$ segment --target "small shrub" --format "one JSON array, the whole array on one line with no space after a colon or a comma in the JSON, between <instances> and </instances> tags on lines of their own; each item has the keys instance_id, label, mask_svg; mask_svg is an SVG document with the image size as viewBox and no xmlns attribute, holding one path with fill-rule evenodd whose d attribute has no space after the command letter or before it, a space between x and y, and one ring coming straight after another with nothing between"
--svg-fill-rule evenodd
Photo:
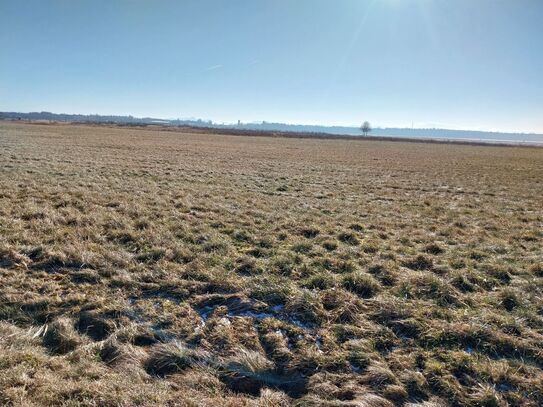
<instances>
[{"instance_id":1,"label":"small shrub","mask_svg":"<svg viewBox=\"0 0 543 407\"><path fill-rule=\"evenodd\" d=\"M288 237L289 235L288 234L284 232L280 232L279 234L278 232L277 239L280 241L285 241Z\"/></svg>"},{"instance_id":2,"label":"small shrub","mask_svg":"<svg viewBox=\"0 0 543 407\"><path fill-rule=\"evenodd\" d=\"M150 223L148 221L144 220L140 220L136 222L135 221L134 227L136 230L143 231L150 227Z\"/></svg>"}]
</instances>

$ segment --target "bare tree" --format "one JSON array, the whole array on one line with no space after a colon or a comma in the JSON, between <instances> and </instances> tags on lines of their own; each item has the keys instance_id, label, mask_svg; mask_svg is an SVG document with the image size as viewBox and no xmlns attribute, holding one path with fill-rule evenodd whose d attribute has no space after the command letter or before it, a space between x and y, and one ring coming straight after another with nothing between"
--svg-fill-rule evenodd
<instances>
[{"instance_id":1,"label":"bare tree","mask_svg":"<svg viewBox=\"0 0 543 407\"><path fill-rule=\"evenodd\" d=\"M362 125L360 129L363 133L365 137L366 136L372 131L371 124L367 121L365 121Z\"/></svg>"}]
</instances>

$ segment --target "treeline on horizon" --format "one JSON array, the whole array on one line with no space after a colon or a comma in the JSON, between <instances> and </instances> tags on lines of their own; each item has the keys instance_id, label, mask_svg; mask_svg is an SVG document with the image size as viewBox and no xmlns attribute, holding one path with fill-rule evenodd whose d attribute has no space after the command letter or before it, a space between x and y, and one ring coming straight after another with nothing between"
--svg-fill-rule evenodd
<instances>
[{"instance_id":1,"label":"treeline on horizon","mask_svg":"<svg viewBox=\"0 0 543 407\"><path fill-rule=\"evenodd\" d=\"M161 119L149 117L138 118L131 115L66 114L61 113L43 112L0 112L0 120L43 120L65 122L99 123L147 125L156 124L174 126L185 126L239 129L265 131L296 132L303 133L324 133L340 135L362 135L359 127L339 126L327 126L277 123L264 121L260 122L231 124L215 123L211 120L193 119ZM435 128L378 128L373 128L371 134L375 136L418 137L432 138L430 137L449 138L482 139L504 139L510 137L517 140L521 136L529 136L531 141L543 141L543 135L534 133L519 133L491 132L471 130L459 130Z\"/></svg>"}]
</instances>

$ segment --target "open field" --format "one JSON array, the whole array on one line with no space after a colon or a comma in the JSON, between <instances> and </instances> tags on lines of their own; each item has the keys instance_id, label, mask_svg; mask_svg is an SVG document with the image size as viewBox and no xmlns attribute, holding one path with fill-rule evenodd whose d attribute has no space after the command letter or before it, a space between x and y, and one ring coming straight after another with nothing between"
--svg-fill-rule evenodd
<instances>
[{"instance_id":1,"label":"open field","mask_svg":"<svg viewBox=\"0 0 543 407\"><path fill-rule=\"evenodd\" d=\"M249 137L92 126L0 123L0 405L131 406L137 405L310 406L535 406L543 404L543 149L377 141Z\"/></svg>"}]
</instances>

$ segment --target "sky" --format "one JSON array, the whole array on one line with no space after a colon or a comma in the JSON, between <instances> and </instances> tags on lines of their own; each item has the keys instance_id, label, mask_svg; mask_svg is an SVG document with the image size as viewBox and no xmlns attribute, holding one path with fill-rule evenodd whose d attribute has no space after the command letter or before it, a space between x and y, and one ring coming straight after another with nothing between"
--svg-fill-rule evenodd
<instances>
[{"instance_id":1,"label":"sky","mask_svg":"<svg viewBox=\"0 0 543 407\"><path fill-rule=\"evenodd\" d=\"M165 118L203 118L218 122L259 121L331 125L357 125L366 120L379 127L425 127L543 133L543 0L176 0L0 0L0 111L119 114Z\"/></svg>"}]
</instances>

